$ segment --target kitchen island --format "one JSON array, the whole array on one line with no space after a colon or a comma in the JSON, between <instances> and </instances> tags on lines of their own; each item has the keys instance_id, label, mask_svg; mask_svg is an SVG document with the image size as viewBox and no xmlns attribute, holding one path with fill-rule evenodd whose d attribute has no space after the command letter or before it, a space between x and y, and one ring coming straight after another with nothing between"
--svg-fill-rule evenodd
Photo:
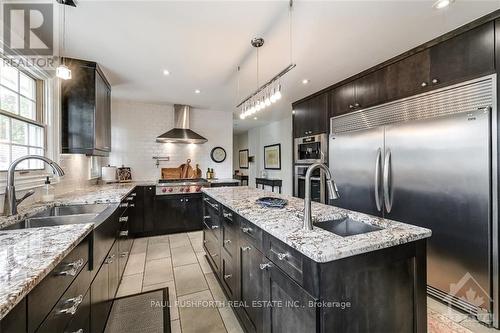
<instances>
[{"instance_id":1,"label":"kitchen island","mask_svg":"<svg viewBox=\"0 0 500 333\"><path fill-rule=\"evenodd\" d=\"M229 299L242 305L234 309L247 332L419 332L426 331L426 240L431 234L431 230L317 203L312 203L313 230L303 230L303 200L288 196L247 187L204 188L204 242L207 258ZM318 227L327 221L343 221L347 219L371 226L378 230L344 237ZM283 208L264 208L254 202L260 197L275 197L287 200L288 204Z\"/></svg>"}]
</instances>

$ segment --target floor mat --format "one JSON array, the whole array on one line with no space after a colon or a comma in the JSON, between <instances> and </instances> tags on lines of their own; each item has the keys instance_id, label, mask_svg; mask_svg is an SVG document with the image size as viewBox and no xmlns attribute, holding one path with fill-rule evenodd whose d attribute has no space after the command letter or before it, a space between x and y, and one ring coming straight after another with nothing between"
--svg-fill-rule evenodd
<instances>
[{"instance_id":1,"label":"floor mat","mask_svg":"<svg viewBox=\"0 0 500 333\"><path fill-rule=\"evenodd\" d=\"M164 288L138 294L117 298L113 302L112 307L104 333L170 333L170 322L168 302L168 288Z\"/></svg>"},{"instance_id":2,"label":"floor mat","mask_svg":"<svg viewBox=\"0 0 500 333\"><path fill-rule=\"evenodd\" d=\"M466 328L456 323L447 317L439 313L432 310L428 309L428 333L474 333Z\"/></svg>"}]
</instances>

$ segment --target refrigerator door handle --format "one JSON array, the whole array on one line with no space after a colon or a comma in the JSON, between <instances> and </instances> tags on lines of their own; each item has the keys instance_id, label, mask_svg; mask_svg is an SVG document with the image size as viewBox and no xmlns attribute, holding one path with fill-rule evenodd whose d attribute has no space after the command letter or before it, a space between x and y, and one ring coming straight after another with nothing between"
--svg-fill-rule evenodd
<instances>
[{"instance_id":1,"label":"refrigerator door handle","mask_svg":"<svg viewBox=\"0 0 500 333\"><path fill-rule=\"evenodd\" d=\"M375 178L374 182L375 186L374 191L376 207L379 212L382 210L381 204L380 193L380 175L381 163L382 153L381 148L378 148L377 153L375 169Z\"/></svg>"},{"instance_id":2,"label":"refrigerator door handle","mask_svg":"<svg viewBox=\"0 0 500 333\"><path fill-rule=\"evenodd\" d=\"M384 201L387 213L390 213L392 208L392 198L390 197L391 177L391 151L387 150L384 160L383 181L384 197Z\"/></svg>"}]
</instances>

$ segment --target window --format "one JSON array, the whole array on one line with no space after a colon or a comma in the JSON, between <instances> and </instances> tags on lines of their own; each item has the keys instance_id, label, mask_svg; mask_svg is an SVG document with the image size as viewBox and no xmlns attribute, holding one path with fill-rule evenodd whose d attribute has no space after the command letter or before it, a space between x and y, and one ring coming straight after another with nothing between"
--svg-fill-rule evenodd
<instances>
[{"instance_id":1,"label":"window","mask_svg":"<svg viewBox=\"0 0 500 333\"><path fill-rule=\"evenodd\" d=\"M0 67L0 171L5 171L13 160L25 155L31 154L43 156L45 151L45 127L42 122L41 110L38 106L37 99L37 80L24 73L16 68L3 64ZM43 161L35 160L28 160L19 164L16 170L40 170L44 169Z\"/></svg>"}]
</instances>

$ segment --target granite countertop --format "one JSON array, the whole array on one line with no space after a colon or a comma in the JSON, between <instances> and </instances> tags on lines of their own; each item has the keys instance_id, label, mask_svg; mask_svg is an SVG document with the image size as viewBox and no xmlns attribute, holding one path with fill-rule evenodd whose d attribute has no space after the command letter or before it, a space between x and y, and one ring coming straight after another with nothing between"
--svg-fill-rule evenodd
<instances>
[{"instance_id":1,"label":"granite countertop","mask_svg":"<svg viewBox=\"0 0 500 333\"><path fill-rule=\"evenodd\" d=\"M431 236L431 230L373 216L314 202L312 204L313 223L346 217L383 228L383 230L345 237L340 236L317 227L312 230L303 230L303 212L304 200L259 189L248 187L220 187L218 188L204 188L203 192L278 239L289 245L314 261L322 263L394 246L426 238ZM282 198L288 200L288 205L282 209L274 208L264 208L254 203L257 199L265 196Z\"/></svg>"},{"instance_id":2,"label":"granite countertop","mask_svg":"<svg viewBox=\"0 0 500 333\"><path fill-rule=\"evenodd\" d=\"M93 224L74 224L68 225L7 231L0 231L0 320L16 305L69 253L93 230Z\"/></svg>"},{"instance_id":3,"label":"granite countertop","mask_svg":"<svg viewBox=\"0 0 500 333\"><path fill-rule=\"evenodd\" d=\"M0 320L47 275L72 250L94 229L94 223L83 223L58 226L12 230L0 230ZM21 204L19 208L19 214L10 217L0 216L0 229L48 208L55 206L78 204L109 203L118 203L138 185L147 185L154 184L154 182L133 183L97 185L92 186L56 197L54 202L29 204L25 206Z\"/></svg>"}]
</instances>

